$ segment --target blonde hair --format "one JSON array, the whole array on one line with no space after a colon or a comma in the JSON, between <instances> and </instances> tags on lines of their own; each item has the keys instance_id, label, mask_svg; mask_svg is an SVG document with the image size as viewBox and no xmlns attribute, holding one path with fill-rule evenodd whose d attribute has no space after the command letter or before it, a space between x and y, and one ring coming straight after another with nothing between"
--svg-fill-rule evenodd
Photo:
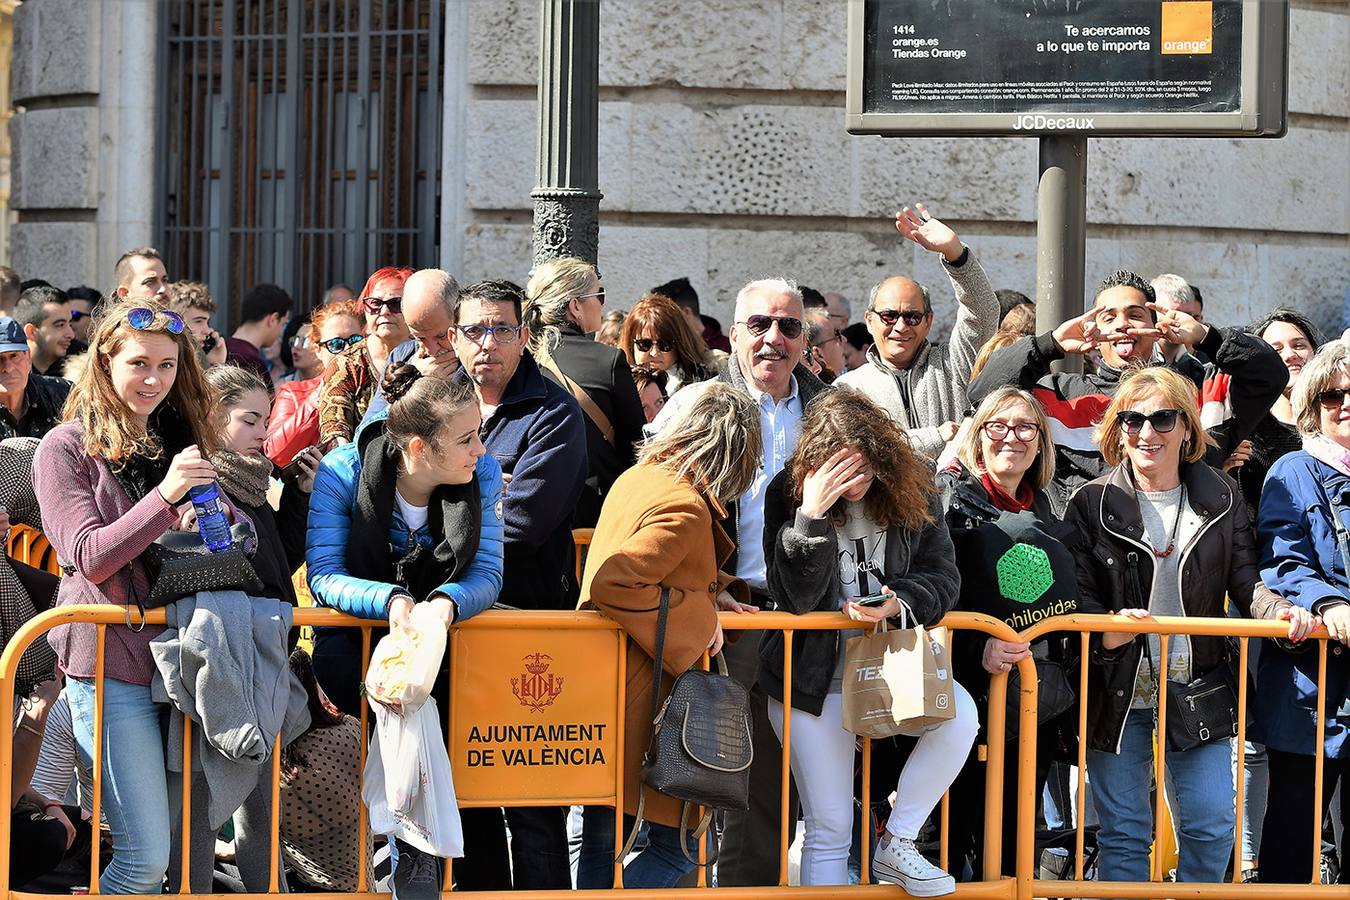
<instances>
[{"instance_id":1,"label":"blonde hair","mask_svg":"<svg viewBox=\"0 0 1350 900\"><path fill-rule=\"evenodd\" d=\"M94 318L89 337L88 360L69 393L63 412L64 420L80 422L83 427L85 452L121 464L136 454L156 459L164 450L117 395L106 366L109 359L120 351L127 338L139 334L159 334L169 336L178 348L178 364L174 382L161 404L170 404L181 415L203 455L209 455L220 448L220 435L212 414L212 391L205 378L192 338L186 329L175 335L168 330L167 307L156 299L122 299L110 304ZM132 329L127 316L135 308L148 308L155 313L154 321L146 329Z\"/></svg>"},{"instance_id":2,"label":"blonde hair","mask_svg":"<svg viewBox=\"0 0 1350 900\"><path fill-rule=\"evenodd\" d=\"M565 257L543 263L532 272L525 288L525 300L522 311L522 323L530 329L530 350L538 356L547 356L560 340L562 326L567 320L568 303L587 292L591 285L598 282L599 277L595 267L579 258Z\"/></svg>"},{"instance_id":3,"label":"blonde hair","mask_svg":"<svg viewBox=\"0 0 1350 900\"><path fill-rule=\"evenodd\" d=\"M1127 372L1121 381L1119 389L1104 413L1095 435L1105 461L1113 467L1120 465L1124 458L1124 432L1117 419L1117 413L1130 410L1132 406L1146 395L1154 391L1161 393L1167 406L1179 410L1180 420L1190 431L1190 436L1182 449L1182 462L1193 463L1200 461L1209 447L1217 446L1217 442L1207 433L1201 421L1196 388L1192 381L1164 366L1147 366Z\"/></svg>"},{"instance_id":4,"label":"blonde hair","mask_svg":"<svg viewBox=\"0 0 1350 900\"><path fill-rule=\"evenodd\" d=\"M1319 408L1317 397L1323 391L1328 389L1337 374L1350 375L1350 344L1343 340L1335 340L1322 345L1304 367L1290 396L1297 429L1301 435L1310 436L1319 434L1321 429Z\"/></svg>"},{"instance_id":5,"label":"blonde hair","mask_svg":"<svg viewBox=\"0 0 1350 900\"><path fill-rule=\"evenodd\" d=\"M1039 427L1037 446L1037 456L1032 465L1023 476L1024 483L1030 478L1030 483L1035 489L1042 490L1053 481L1055 466L1055 452L1049 424L1042 407L1031 393L1008 385L997 390L985 398L973 415L957 451L957 457L969 472L979 474L985 472L981 444L982 426L1005 407L1016 401L1023 401L1031 411L1032 417Z\"/></svg>"},{"instance_id":6,"label":"blonde hair","mask_svg":"<svg viewBox=\"0 0 1350 900\"><path fill-rule=\"evenodd\" d=\"M1014 343L1023 336L1020 332L1009 330L999 330L980 348L971 369L969 380L973 381L980 373L995 352Z\"/></svg>"},{"instance_id":7,"label":"blonde hair","mask_svg":"<svg viewBox=\"0 0 1350 900\"><path fill-rule=\"evenodd\" d=\"M639 454L638 463L657 466L691 482L695 488L726 504L748 491L760 468L762 455L759 409L749 395L719 382L707 385L686 411L667 423L661 435L645 444Z\"/></svg>"}]
</instances>

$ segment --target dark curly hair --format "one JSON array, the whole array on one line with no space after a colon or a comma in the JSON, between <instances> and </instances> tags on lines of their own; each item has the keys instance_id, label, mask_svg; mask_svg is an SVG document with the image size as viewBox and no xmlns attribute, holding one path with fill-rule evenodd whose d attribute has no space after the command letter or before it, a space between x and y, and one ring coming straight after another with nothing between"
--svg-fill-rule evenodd
<instances>
[{"instance_id":1,"label":"dark curly hair","mask_svg":"<svg viewBox=\"0 0 1350 900\"><path fill-rule=\"evenodd\" d=\"M872 466L874 478L863 501L867 517L884 529L897 525L913 531L934 521L929 509L930 500L937 492L932 465L912 447L901 428L876 404L861 392L847 387L837 387L811 402L806 410L796 450L784 465L789 474L791 496L798 504L802 499L802 486L807 476L822 465L840 448L859 450ZM834 526L843 525L845 501L841 498L830 510L829 519Z\"/></svg>"},{"instance_id":2,"label":"dark curly hair","mask_svg":"<svg viewBox=\"0 0 1350 900\"><path fill-rule=\"evenodd\" d=\"M1131 287L1144 295L1148 304L1153 304L1157 301L1156 292L1151 283L1138 274L1128 270L1117 270L1106 277L1094 293L1094 300L1108 289L1119 286ZM1150 309L1149 314L1156 321L1157 317L1156 312Z\"/></svg>"}]
</instances>

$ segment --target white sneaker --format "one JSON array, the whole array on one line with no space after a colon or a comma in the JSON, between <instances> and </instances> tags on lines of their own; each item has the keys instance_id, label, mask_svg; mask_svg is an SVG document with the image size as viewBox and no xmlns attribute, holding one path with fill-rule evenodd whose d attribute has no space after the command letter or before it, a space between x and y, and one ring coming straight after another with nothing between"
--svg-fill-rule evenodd
<instances>
[{"instance_id":1,"label":"white sneaker","mask_svg":"<svg viewBox=\"0 0 1350 900\"><path fill-rule=\"evenodd\" d=\"M910 895L916 897L933 897L952 893L956 890L953 877L927 860L917 849L913 840L896 838L878 843L871 868L873 881L899 884Z\"/></svg>"}]
</instances>

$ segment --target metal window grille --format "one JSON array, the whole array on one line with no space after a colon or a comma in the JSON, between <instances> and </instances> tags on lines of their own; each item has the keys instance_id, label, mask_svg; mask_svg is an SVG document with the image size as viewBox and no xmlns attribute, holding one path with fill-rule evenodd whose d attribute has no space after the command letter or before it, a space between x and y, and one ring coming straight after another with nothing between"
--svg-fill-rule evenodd
<instances>
[{"instance_id":1,"label":"metal window grille","mask_svg":"<svg viewBox=\"0 0 1350 900\"><path fill-rule=\"evenodd\" d=\"M300 310L319 304L324 288L341 281L359 290L370 272L382 265L434 266L438 247L444 24L444 0L172 0L163 5L160 144L167 158L161 176L162 243L170 278L207 281L221 310L219 328L236 324L239 299L254 283L273 282L291 291Z\"/></svg>"}]
</instances>

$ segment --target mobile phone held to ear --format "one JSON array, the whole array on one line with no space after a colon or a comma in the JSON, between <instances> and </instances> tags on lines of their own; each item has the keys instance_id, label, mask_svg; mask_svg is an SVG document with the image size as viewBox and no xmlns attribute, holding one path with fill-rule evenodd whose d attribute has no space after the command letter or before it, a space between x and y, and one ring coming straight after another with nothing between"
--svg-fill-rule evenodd
<instances>
[{"instance_id":1,"label":"mobile phone held to ear","mask_svg":"<svg viewBox=\"0 0 1350 900\"><path fill-rule=\"evenodd\" d=\"M203 353L210 353L215 347L217 343L217 338L213 335L208 335L202 342L202 349Z\"/></svg>"},{"instance_id":2,"label":"mobile phone held to ear","mask_svg":"<svg viewBox=\"0 0 1350 900\"><path fill-rule=\"evenodd\" d=\"M877 607L883 605L893 594L883 592L857 598L853 602L855 605L869 607Z\"/></svg>"}]
</instances>

